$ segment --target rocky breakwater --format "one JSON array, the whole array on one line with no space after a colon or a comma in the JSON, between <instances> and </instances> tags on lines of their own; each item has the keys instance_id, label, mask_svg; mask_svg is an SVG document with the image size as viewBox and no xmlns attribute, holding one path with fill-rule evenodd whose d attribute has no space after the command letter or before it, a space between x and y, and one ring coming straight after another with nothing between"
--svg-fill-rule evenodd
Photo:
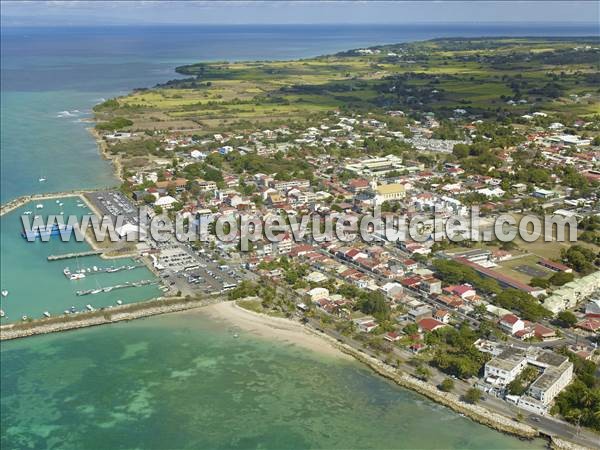
<instances>
[{"instance_id":1,"label":"rocky breakwater","mask_svg":"<svg viewBox=\"0 0 600 450\"><path fill-rule=\"evenodd\" d=\"M71 330L125 321L202 307L223 300L218 297L210 297L199 299L174 297L169 299L162 298L97 310L36 320L29 322L10 324L0 327L0 341L16 339L37 335Z\"/></svg>"}]
</instances>

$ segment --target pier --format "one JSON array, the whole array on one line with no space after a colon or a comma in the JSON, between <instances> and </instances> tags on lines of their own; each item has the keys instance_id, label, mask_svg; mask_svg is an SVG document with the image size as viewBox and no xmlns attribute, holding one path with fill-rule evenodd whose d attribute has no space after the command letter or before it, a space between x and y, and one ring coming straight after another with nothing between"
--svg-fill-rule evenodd
<instances>
[{"instance_id":1,"label":"pier","mask_svg":"<svg viewBox=\"0 0 600 450\"><path fill-rule=\"evenodd\" d=\"M103 254L105 252L102 250L89 250L91 251L78 252L74 252L65 254L53 255L49 255L47 258L48 261L52 261L68 259L79 257L99 255Z\"/></svg>"},{"instance_id":2,"label":"pier","mask_svg":"<svg viewBox=\"0 0 600 450\"><path fill-rule=\"evenodd\" d=\"M161 280L141 280L143 281L131 282L126 282L123 284L101 288L85 290L80 290L76 291L76 296L92 295L97 294L103 292L110 292L114 290L135 287L139 287L149 285L158 284Z\"/></svg>"},{"instance_id":3,"label":"pier","mask_svg":"<svg viewBox=\"0 0 600 450\"><path fill-rule=\"evenodd\" d=\"M86 274L84 275L88 276L96 274L109 273L114 273L124 271L133 270L139 268L146 267L146 264L136 264L132 265L126 265L115 267L114 266L108 267L96 267L96 266L89 268L84 268L76 270L72 273ZM65 268L66 271L68 268ZM70 271L67 273L71 273Z\"/></svg>"}]
</instances>

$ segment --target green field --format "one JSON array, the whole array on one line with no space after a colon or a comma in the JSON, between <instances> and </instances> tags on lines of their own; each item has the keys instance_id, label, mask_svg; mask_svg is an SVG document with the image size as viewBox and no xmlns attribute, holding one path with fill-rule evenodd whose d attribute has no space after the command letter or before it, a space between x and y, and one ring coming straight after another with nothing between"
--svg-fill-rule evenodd
<instances>
[{"instance_id":1,"label":"green field","mask_svg":"<svg viewBox=\"0 0 600 450\"><path fill-rule=\"evenodd\" d=\"M96 116L101 121L116 116L126 117L134 122L133 129L191 129L200 132L223 131L223 126L235 129L266 123L281 124L291 121L309 119L331 110L351 110L355 112L381 112L396 109L418 113L432 111L440 118L451 116L453 109L460 108L485 117L502 117L523 114L538 110L581 115L599 114L600 55L598 38L538 39L450 39L374 47L379 53L366 55L353 51L297 61L200 63L177 68L178 72L189 77L172 81L148 90L141 90L96 107ZM520 99L528 102L510 106L507 101Z\"/></svg>"}]
</instances>

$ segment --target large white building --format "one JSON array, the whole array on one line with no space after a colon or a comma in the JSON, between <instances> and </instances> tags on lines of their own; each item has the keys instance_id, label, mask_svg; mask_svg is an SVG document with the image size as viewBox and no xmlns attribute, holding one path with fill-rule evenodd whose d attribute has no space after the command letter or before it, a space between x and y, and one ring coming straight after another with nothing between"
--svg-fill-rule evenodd
<instances>
[{"instance_id":1,"label":"large white building","mask_svg":"<svg viewBox=\"0 0 600 450\"><path fill-rule=\"evenodd\" d=\"M520 407L543 415L552 401L573 379L573 366L568 357L561 355L549 350L544 350L537 347L531 347L526 350L512 347L506 349L500 354L491 359L485 366L485 382L490 385L499 388L505 387L512 381L516 379L524 368L528 365L533 366L540 370L540 375L531 383L525 395L521 396L514 402Z\"/></svg>"},{"instance_id":2,"label":"large white building","mask_svg":"<svg viewBox=\"0 0 600 450\"><path fill-rule=\"evenodd\" d=\"M485 368L484 377L486 382L494 386L502 387L507 385L517 377L521 371L525 368L527 361L524 354L521 350L512 348L507 348L499 355L493 358L485 364Z\"/></svg>"},{"instance_id":3,"label":"large white building","mask_svg":"<svg viewBox=\"0 0 600 450\"><path fill-rule=\"evenodd\" d=\"M363 177L370 178L383 178L388 174L392 172L399 172L407 169L402 163L402 159L394 155L388 155L384 157L365 159L353 164L348 164L345 169Z\"/></svg>"}]
</instances>

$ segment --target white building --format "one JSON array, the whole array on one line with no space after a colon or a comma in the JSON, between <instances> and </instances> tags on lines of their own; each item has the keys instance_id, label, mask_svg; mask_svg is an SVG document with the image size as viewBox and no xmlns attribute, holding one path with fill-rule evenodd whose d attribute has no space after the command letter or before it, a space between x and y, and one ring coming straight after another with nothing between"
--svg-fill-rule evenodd
<instances>
[{"instance_id":1,"label":"white building","mask_svg":"<svg viewBox=\"0 0 600 450\"><path fill-rule=\"evenodd\" d=\"M498 356L493 358L485 364L485 368L484 377L487 382L495 386L505 386L515 379L521 371L525 368L527 361L523 352L517 349L507 348Z\"/></svg>"}]
</instances>

